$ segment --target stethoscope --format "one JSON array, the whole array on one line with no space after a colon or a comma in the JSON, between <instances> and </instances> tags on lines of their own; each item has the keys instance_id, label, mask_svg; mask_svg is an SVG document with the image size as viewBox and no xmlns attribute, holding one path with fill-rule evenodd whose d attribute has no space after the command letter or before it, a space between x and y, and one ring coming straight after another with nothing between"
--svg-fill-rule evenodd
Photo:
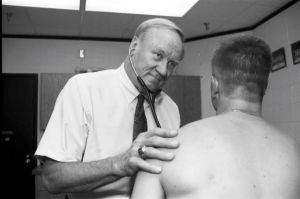
<instances>
[{"instance_id":1,"label":"stethoscope","mask_svg":"<svg viewBox=\"0 0 300 199\"><path fill-rule=\"evenodd\" d=\"M155 111L154 104L155 96L151 95L149 90L148 88L142 79L138 74L136 71L131 58L131 47L129 50L129 58L131 66L137 78L137 79L143 90L144 96L149 105L154 119L157 127L160 128L161 128L161 126L158 119Z\"/></svg>"}]
</instances>

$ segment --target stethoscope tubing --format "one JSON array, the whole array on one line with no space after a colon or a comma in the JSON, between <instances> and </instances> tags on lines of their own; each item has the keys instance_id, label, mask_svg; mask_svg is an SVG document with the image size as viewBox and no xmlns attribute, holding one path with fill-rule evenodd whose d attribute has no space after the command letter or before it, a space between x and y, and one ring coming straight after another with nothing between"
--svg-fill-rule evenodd
<instances>
[{"instance_id":1,"label":"stethoscope tubing","mask_svg":"<svg viewBox=\"0 0 300 199\"><path fill-rule=\"evenodd\" d=\"M154 101L155 99L152 100L152 99L147 87L144 82L140 76L137 76L137 78L142 87L145 94L146 94L145 99L146 97L146 100L150 106L151 111L157 127L160 128L161 128L161 126L158 119L154 106Z\"/></svg>"},{"instance_id":2,"label":"stethoscope tubing","mask_svg":"<svg viewBox=\"0 0 300 199\"><path fill-rule=\"evenodd\" d=\"M149 90L146 85L142 79L137 73L134 66L133 65L131 58L130 50L132 49L129 49L129 58L131 66L136 76L138 81L142 87L143 91L145 94L145 98L149 105L152 113L152 115L155 121L157 127L160 128L161 128L161 126L158 119L154 106L154 101L155 99L152 100L152 98L150 94Z\"/></svg>"}]
</instances>

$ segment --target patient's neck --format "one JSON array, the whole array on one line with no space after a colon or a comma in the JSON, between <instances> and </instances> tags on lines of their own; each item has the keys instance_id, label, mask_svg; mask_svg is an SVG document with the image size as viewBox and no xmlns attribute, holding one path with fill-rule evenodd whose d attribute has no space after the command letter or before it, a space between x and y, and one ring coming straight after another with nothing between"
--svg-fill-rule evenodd
<instances>
[{"instance_id":1,"label":"patient's neck","mask_svg":"<svg viewBox=\"0 0 300 199\"><path fill-rule=\"evenodd\" d=\"M248 114L261 117L261 103L257 102L251 102L241 99L234 99L224 98L220 100L220 101L217 108L217 115L221 114L222 113L233 111L239 111Z\"/></svg>"}]
</instances>

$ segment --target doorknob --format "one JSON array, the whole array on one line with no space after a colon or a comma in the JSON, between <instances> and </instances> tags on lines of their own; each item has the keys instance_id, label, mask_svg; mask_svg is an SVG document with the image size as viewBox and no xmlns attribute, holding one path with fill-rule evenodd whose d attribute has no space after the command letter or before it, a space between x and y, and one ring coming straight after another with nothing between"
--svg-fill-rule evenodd
<instances>
[{"instance_id":1,"label":"doorknob","mask_svg":"<svg viewBox=\"0 0 300 199\"><path fill-rule=\"evenodd\" d=\"M7 143L11 141L11 139L14 134L15 133L11 130L2 130L1 133L2 136L4 141L7 142Z\"/></svg>"},{"instance_id":2,"label":"doorknob","mask_svg":"<svg viewBox=\"0 0 300 199\"><path fill-rule=\"evenodd\" d=\"M25 163L28 164L32 163L31 162L30 156L31 155L27 154L25 159Z\"/></svg>"}]
</instances>

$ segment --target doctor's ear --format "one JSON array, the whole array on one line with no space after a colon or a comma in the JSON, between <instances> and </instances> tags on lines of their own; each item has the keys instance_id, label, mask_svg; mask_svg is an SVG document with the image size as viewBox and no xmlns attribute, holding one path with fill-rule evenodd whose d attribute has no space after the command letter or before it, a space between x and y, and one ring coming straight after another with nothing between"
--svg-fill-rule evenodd
<instances>
[{"instance_id":1,"label":"doctor's ear","mask_svg":"<svg viewBox=\"0 0 300 199\"><path fill-rule=\"evenodd\" d=\"M129 54L131 57L134 53L134 51L135 51L138 44L138 38L135 36L132 40L130 44L129 50Z\"/></svg>"},{"instance_id":2,"label":"doctor's ear","mask_svg":"<svg viewBox=\"0 0 300 199\"><path fill-rule=\"evenodd\" d=\"M133 54L134 48L133 50L130 46L129 51L129 56L132 56Z\"/></svg>"}]
</instances>

